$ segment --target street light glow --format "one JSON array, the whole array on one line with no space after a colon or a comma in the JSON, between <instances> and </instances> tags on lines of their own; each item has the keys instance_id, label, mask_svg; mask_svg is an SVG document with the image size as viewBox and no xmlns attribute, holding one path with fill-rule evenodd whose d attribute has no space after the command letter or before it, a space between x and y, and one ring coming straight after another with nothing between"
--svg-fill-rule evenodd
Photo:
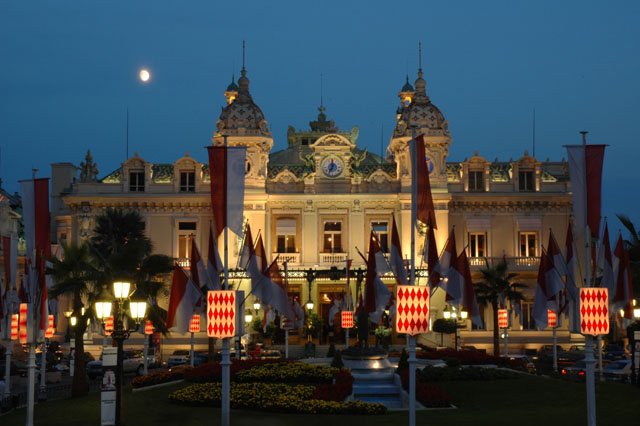
<instances>
[{"instance_id":1,"label":"street light glow","mask_svg":"<svg viewBox=\"0 0 640 426\"><path fill-rule=\"evenodd\" d=\"M150 72L146 69L141 69L139 73L139 77L142 82L145 82L149 81L150 77Z\"/></svg>"}]
</instances>

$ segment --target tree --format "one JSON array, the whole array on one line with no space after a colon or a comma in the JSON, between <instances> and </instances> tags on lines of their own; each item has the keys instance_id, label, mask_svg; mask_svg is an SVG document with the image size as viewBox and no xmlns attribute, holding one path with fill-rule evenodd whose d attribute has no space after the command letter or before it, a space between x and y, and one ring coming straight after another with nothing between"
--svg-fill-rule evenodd
<instances>
[{"instance_id":1,"label":"tree","mask_svg":"<svg viewBox=\"0 0 640 426\"><path fill-rule=\"evenodd\" d=\"M173 259L164 255L152 254L152 242L144 235L145 224L138 211L126 211L109 209L96 218L96 224L93 235L90 240L91 255L102 265L98 284L103 288L109 288L115 279L125 277L129 279L150 298L146 316L153 322L155 328L165 334L169 331L165 327L166 311L158 306L157 301L158 295L164 292L168 295L168 291L162 278L162 274L167 274L173 270Z\"/></svg>"},{"instance_id":2,"label":"tree","mask_svg":"<svg viewBox=\"0 0 640 426\"><path fill-rule=\"evenodd\" d=\"M46 273L52 276L55 283L50 291L50 296L55 297L62 295L71 296L73 315L77 320L73 332L75 340L75 352L74 373L72 385L72 396L76 397L88 394L88 387L84 354L84 346L83 335L87 327L87 321L92 317L92 304L98 290L95 284L98 272L92 263L89 249L86 244L78 245L61 243L64 255L62 260L54 257L50 259L51 264Z\"/></svg>"},{"instance_id":3,"label":"tree","mask_svg":"<svg viewBox=\"0 0 640 426\"><path fill-rule=\"evenodd\" d=\"M526 288L526 285L513 282L517 274L508 272L508 265L504 259L494 266L490 266L488 260L485 258L486 266L481 272L483 276L483 281L474 284L478 302L480 304L492 306L493 314L493 335L494 355L499 356L499 339L498 316L498 309L500 301L505 301L518 302L524 299L521 289Z\"/></svg>"},{"instance_id":4,"label":"tree","mask_svg":"<svg viewBox=\"0 0 640 426\"><path fill-rule=\"evenodd\" d=\"M631 221L628 216L621 214L616 214L616 215L620 221L629 232L630 238L624 241L626 250L628 252L632 278L632 282L634 294L640 294L640 232L636 231L634 224Z\"/></svg>"}]
</instances>

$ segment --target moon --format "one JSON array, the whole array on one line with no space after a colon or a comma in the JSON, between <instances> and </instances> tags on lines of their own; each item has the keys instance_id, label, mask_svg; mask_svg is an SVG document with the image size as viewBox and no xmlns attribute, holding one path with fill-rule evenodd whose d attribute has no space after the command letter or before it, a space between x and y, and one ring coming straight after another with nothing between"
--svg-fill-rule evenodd
<instances>
[{"instance_id":1,"label":"moon","mask_svg":"<svg viewBox=\"0 0 640 426\"><path fill-rule=\"evenodd\" d=\"M149 81L150 77L151 76L149 71L146 69L141 69L139 73L139 77L142 82L146 82Z\"/></svg>"}]
</instances>

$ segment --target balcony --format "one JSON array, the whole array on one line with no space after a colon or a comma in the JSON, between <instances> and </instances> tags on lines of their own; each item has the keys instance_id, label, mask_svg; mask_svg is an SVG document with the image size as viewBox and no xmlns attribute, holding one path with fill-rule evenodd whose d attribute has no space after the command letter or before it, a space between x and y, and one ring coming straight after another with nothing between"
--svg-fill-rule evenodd
<instances>
[{"instance_id":1,"label":"balcony","mask_svg":"<svg viewBox=\"0 0 640 426\"><path fill-rule=\"evenodd\" d=\"M177 262L179 266L185 269L189 269L190 267L190 258L176 258L176 262Z\"/></svg>"},{"instance_id":2,"label":"balcony","mask_svg":"<svg viewBox=\"0 0 640 426\"><path fill-rule=\"evenodd\" d=\"M538 270L540 258L538 257L506 257L507 264L510 271L533 271ZM473 270L479 270L484 268L488 260L489 266L495 266L503 260L503 257L470 257L469 260L470 268Z\"/></svg>"},{"instance_id":3,"label":"balcony","mask_svg":"<svg viewBox=\"0 0 640 426\"><path fill-rule=\"evenodd\" d=\"M348 257L348 253L319 253L319 263L323 265L334 265L344 263Z\"/></svg>"},{"instance_id":4,"label":"balcony","mask_svg":"<svg viewBox=\"0 0 640 426\"><path fill-rule=\"evenodd\" d=\"M287 261L289 265L299 265L300 263L300 253L272 253L272 259L276 259L277 256L280 264L282 264Z\"/></svg>"}]
</instances>

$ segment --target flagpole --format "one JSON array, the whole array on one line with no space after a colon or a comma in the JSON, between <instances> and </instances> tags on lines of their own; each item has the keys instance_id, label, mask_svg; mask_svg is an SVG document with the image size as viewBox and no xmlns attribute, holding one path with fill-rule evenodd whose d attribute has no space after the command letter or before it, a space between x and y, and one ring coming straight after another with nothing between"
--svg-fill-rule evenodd
<instances>
[{"instance_id":1,"label":"flagpole","mask_svg":"<svg viewBox=\"0 0 640 426\"><path fill-rule=\"evenodd\" d=\"M222 370L222 385L221 406L222 426L230 426L230 421L229 417L230 411L230 367L231 363L230 358L230 345L229 338L222 338L222 358L221 362ZM228 245L228 225L225 220L224 227L224 289L229 290ZM224 142L225 152L228 147L227 135L224 135ZM228 210L226 198L224 201L225 215L225 219Z\"/></svg>"},{"instance_id":2,"label":"flagpole","mask_svg":"<svg viewBox=\"0 0 640 426\"><path fill-rule=\"evenodd\" d=\"M596 411L594 369L595 365L593 342L593 335L585 335L585 352L586 376L587 402L587 422L588 426L596 426ZM586 287L591 287L590 266L590 251L591 241L588 219L588 211L587 198L585 195L583 204L585 223L585 230L584 234L585 242L585 273ZM583 154L586 158L586 131L581 131L582 136ZM586 168L585 166L585 186L587 181Z\"/></svg>"},{"instance_id":3,"label":"flagpole","mask_svg":"<svg viewBox=\"0 0 640 426\"><path fill-rule=\"evenodd\" d=\"M350 261L348 258L345 260L346 264L346 295L347 311L351 311L350 300ZM349 346L349 328L345 328L346 345L345 348L346 350Z\"/></svg>"},{"instance_id":4,"label":"flagpole","mask_svg":"<svg viewBox=\"0 0 640 426\"><path fill-rule=\"evenodd\" d=\"M413 155L410 155L412 166L411 195L411 221L410 226L411 230L410 257L411 266L410 285L415 285L415 230L417 218L417 163L417 145L415 139L416 127L412 126ZM416 365L416 337L412 335L408 338L409 354L408 360L410 369L409 386L409 426L415 426L416 408L416 379L415 375ZM410 146L410 154L412 150Z\"/></svg>"},{"instance_id":5,"label":"flagpole","mask_svg":"<svg viewBox=\"0 0 640 426\"><path fill-rule=\"evenodd\" d=\"M556 306L556 326L554 326L552 330L553 334L553 368L554 372L558 373L558 367L557 344L557 322L559 314L557 313L559 310L559 294L558 292L555 296ZM554 268L555 270L555 265Z\"/></svg>"},{"instance_id":6,"label":"flagpole","mask_svg":"<svg viewBox=\"0 0 640 426\"><path fill-rule=\"evenodd\" d=\"M288 327L285 331L285 359L289 359L289 330ZM285 277L285 291L287 294L287 303L288 301L288 261L284 261ZM292 318L291 321L295 321L295 318Z\"/></svg>"}]
</instances>

